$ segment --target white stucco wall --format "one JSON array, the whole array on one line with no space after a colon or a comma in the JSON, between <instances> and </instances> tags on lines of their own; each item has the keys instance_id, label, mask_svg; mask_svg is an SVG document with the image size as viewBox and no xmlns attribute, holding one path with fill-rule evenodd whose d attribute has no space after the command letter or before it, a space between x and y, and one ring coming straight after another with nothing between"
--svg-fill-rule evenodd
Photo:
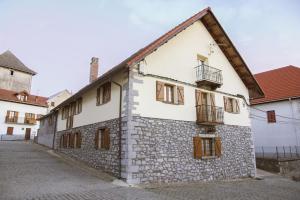
<instances>
[{"instance_id":1,"label":"white stucco wall","mask_svg":"<svg viewBox=\"0 0 300 200\"><path fill-rule=\"evenodd\" d=\"M255 105L251 107L251 117L252 128L254 135L255 146L293 146L297 145L300 146L300 120L296 120L285 118L286 117L300 119L300 100L294 100L290 101L282 101L278 102ZM267 123L267 113L263 112L256 109L264 110L263 111L275 110L276 118L276 123ZM284 116L284 117L277 116L279 115Z\"/></svg>"},{"instance_id":2,"label":"white stucco wall","mask_svg":"<svg viewBox=\"0 0 300 200\"><path fill-rule=\"evenodd\" d=\"M216 90L236 95L237 94L243 95L248 99L249 94L246 87L219 47L217 45L212 49L214 53L210 54L210 43L214 43L213 39L202 23L200 21L195 23L156 50L145 58L140 64L140 69L146 74L152 74L166 77L195 85L196 77L195 68L198 64L197 55L199 54L208 58L208 65L222 70L223 80L223 85ZM155 83L158 79L150 77L145 77L136 75L136 78L142 80L144 84L134 83L133 89L138 91L138 96L134 96L134 101L140 103L135 106L134 114L138 114L145 117L149 117L181 120L192 121L196 121L195 100L195 87L184 85L185 105L172 105L156 101L156 87ZM240 99L241 114L224 113L224 120L225 124L248 126L250 125L249 112L247 106L243 106L243 100ZM223 94L215 93L216 102L216 106L223 107ZM175 82L169 82L173 84L182 85ZM169 81L162 80L164 83Z\"/></svg>"},{"instance_id":3,"label":"white stucco wall","mask_svg":"<svg viewBox=\"0 0 300 200\"><path fill-rule=\"evenodd\" d=\"M30 93L31 87L32 75L18 71L14 70L13 69L14 73L13 75L10 75L10 71L12 70L6 68L0 67L0 88L4 89L11 90L19 92L25 90L29 93Z\"/></svg>"},{"instance_id":4,"label":"white stucco wall","mask_svg":"<svg viewBox=\"0 0 300 200\"><path fill-rule=\"evenodd\" d=\"M101 84L86 92L82 97L82 112L79 114L74 116L73 127L77 127L90 124L117 118L119 117L119 109L120 89L116 84L112 83L111 86L111 100L107 103L102 105L96 106L96 101L97 89ZM66 130L66 119L62 120L61 118L62 110L59 111L57 126L57 131ZM111 79L114 81L123 84L127 81L124 77L124 73L120 73ZM126 94L123 91L123 100Z\"/></svg>"},{"instance_id":5,"label":"white stucco wall","mask_svg":"<svg viewBox=\"0 0 300 200\"><path fill-rule=\"evenodd\" d=\"M48 107L47 111L50 112L53 108L57 106L71 96L71 93L66 90L65 90L61 92L60 93L53 97L48 99L47 101ZM54 102L54 106L51 106L51 102Z\"/></svg>"},{"instance_id":6,"label":"white stucco wall","mask_svg":"<svg viewBox=\"0 0 300 200\"><path fill-rule=\"evenodd\" d=\"M7 131L7 127L14 127L13 134L15 136L19 138L24 138L26 128L31 128L31 139L33 139L33 136L37 134L37 130L39 127L39 122L38 120L36 125L32 125L22 124L24 122L25 114L26 113L34 113L35 115L40 114L45 115L47 111L47 107L32 106L32 105L16 103L4 101L0 101L0 135L5 135L2 137L5 137ZM18 120L19 124L5 123L5 119L7 112L7 110L10 110L19 112L18 116Z\"/></svg>"}]
</instances>

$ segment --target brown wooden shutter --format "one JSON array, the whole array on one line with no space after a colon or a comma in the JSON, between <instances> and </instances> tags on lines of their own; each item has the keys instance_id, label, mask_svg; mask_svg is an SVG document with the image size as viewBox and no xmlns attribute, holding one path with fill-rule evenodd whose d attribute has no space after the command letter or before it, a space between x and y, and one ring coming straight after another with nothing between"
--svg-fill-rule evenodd
<instances>
[{"instance_id":1,"label":"brown wooden shutter","mask_svg":"<svg viewBox=\"0 0 300 200\"><path fill-rule=\"evenodd\" d=\"M61 135L60 139L60 143L59 147L62 148L63 146L63 135Z\"/></svg>"},{"instance_id":2,"label":"brown wooden shutter","mask_svg":"<svg viewBox=\"0 0 300 200\"><path fill-rule=\"evenodd\" d=\"M195 95L196 103L196 107L198 105L202 105L202 92L199 90L195 90Z\"/></svg>"},{"instance_id":3,"label":"brown wooden shutter","mask_svg":"<svg viewBox=\"0 0 300 200\"><path fill-rule=\"evenodd\" d=\"M67 136L68 138L67 134L63 134L63 147L66 148L67 146L67 138L68 140Z\"/></svg>"},{"instance_id":4,"label":"brown wooden shutter","mask_svg":"<svg viewBox=\"0 0 300 200\"><path fill-rule=\"evenodd\" d=\"M14 127L7 127L7 135L13 135L13 131Z\"/></svg>"},{"instance_id":5,"label":"brown wooden shutter","mask_svg":"<svg viewBox=\"0 0 300 200\"><path fill-rule=\"evenodd\" d=\"M110 101L111 99L111 82L110 82L108 84L107 82L106 88L107 86L106 92L107 90L106 94L107 92L106 97L106 103Z\"/></svg>"},{"instance_id":6,"label":"brown wooden shutter","mask_svg":"<svg viewBox=\"0 0 300 200\"><path fill-rule=\"evenodd\" d=\"M79 132L77 133L75 134L77 134L76 143L76 148L81 148L81 141L82 143L81 133Z\"/></svg>"},{"instance_id":7,"label":"brown wooden shutter","mask_svg":"<svg viewBox=\"0 0 300 200\"><path fill-rule=\"evenodd\" d=\"M234 104L235 104L234 106L235 108L234 107L235 113L240 113L239 100L238 99L234 99Z\"/></svg>"},{"instance_id":8,"label":"brown wooden shutter","mask_svg":"<svg viewBox=\"0 0 300 200\"><path fill-rule=\"evenodd\" d=\"M156 100L159 101L164 101L164 83L162 82L156 81Z\"/></svg>"},{"instance_id":9,"label":"brown wooden shutter","mask_svg":"<svg viewBox=\"0 0 300 200\"><path fill-rule=\"evenodd\" d=\"M220 157L221 155L221 150L222 152L221 145L221 138L220 137L216 137L215 140L215 153L217 157Z\"/></svg>"},{"instance_id":10,"label":"brown wooden shutter","mask_svg":"<svg viewBox=\"0 0 300 200\"><path fill-rule=\"evenodd\" d=\"M75 136L74 132L73 134L72 132L70 135L70 145L69 143L70 148L74 148Z\"/></svg>"},{"instance_id":11,"label":"brown wooden shutter","mask_svg":"<svg viewBox=\"0 0 300 200\"><path fill-rule=\"evenodd\" d=\"M95 141L95 149L98 149L99 147L99 134L100 130L98 130L95 134L94 143Z\"/></svg>"},{"instance_id":12,"label":"brown wooden shutter","mask_svg":"<svg viewBox=\"0 0 300 200\"><path fill-rule=\"evenodd\" d=\"M18 122L18 116L19 112L15 111L15 114L14 119L15 117L14 122Z\"/></svg>"},{"instance_id":13,"label":"brown wooden shutter","mask_svg":"<svg viewBox=\"0 0 300 200\"><path fill-rule=\"evenodd\" d=\"M105 129L104 131L105 139L105 149L108 150L109 150L110 146L110 133L109 129Z\"/></svg>"},{"instance_id":14,"label":"brown wooden shutter","mask_svg":"<svg viewBox=\"0 0 300 200\"><path fill-rule=\"evenodd\" d=\"M193 137L194 153L194 158L196 159L200 159L202 156L202 141L201 137L195 136L197 137Z\"/></svg>"},{"instance_id":15,"label":"brown wooden shutter","mask_svg":"<svg viewBox=\"0 0 300 200\"><path fill-rule=\"evenodd\" d=\"M224 100L224 111L228 111L228 98L224 96L223 98Z\"/></svg>"},{"instance_id":16,"label":"brown wooden shutter","mask_svg":"<svg viewBox=\"0 0 300 200\"><path fill-rule=\"evenodd\" d=\"M96 105L100 105L100 97L101 87L99 87L97 88L96 101Z\"/></svg>"},{"instance_id":17,"label":"brown wooden shutter","mask_svg":"<svg viewBox=\"0 0 300 200\"><path fill-rule=\"evenodd\" d=\"M184 105L184 87L182 86L177 86L177 91L178 99L177 97L178 101L179 106L180 105Z\"/></svg>"}]
</instances>

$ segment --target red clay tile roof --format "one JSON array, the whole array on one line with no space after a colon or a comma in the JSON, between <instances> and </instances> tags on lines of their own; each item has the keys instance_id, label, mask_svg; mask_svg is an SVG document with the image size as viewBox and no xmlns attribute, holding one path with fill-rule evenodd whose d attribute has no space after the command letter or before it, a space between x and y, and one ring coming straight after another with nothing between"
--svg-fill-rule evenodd
<instances>
[{"instance_id":1,"label":"red clay tile roof","mask_svg":"<svg viewBox=\"0 0 300 200\"><path fill-rule=\"evenodd\" d=\"M31 95L29 94L26 102L22 101L20 101L17 97L17 95L18 93L14 91L2 89L0 89L0 100L13 102L32 105L44 107L48 106L47 105L47 100L48 98L40 96ZM21 93L23 92L18 92Z\"/></svg>"},{"instance_id":2,"label":"red clay tile roof","mask_svg":"<svg viewBox=\"0 0 300 200\"><path fill-rule=\"evenodd\" d=\"M256 74L254 76L263 90L265 94L265 97L252 100L251 103L252 105L270 102L284 100L291 98L295 98L300 97L300 68L293 66L289 65L291 66L288 66L272 70Z\"/></svg>"}]
</instances>

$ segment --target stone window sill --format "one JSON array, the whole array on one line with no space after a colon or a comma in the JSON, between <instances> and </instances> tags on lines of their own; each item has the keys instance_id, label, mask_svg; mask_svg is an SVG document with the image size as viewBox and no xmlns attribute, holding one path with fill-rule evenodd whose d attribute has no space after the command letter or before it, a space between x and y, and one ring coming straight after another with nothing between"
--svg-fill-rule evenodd
<instances>
[{"instance_id":1,"label":"stone window sill","mask_svg":"<svg viewBox=\"0 0 300 200\"><path fill-rule=\"evenodd\" d=\"M213 159L217 158L217 156L202 156L201 159Z\"/></svg>"}]
</instances>

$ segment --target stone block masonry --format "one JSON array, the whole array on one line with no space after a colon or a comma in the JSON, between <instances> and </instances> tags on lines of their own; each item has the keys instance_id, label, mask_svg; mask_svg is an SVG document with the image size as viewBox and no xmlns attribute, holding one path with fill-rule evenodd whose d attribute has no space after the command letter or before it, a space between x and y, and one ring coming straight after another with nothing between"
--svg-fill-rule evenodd
<instances>
[{"instance_id":1,"label":"stone block masonry","mask_svg":"<svg viewBox=\"0 0 300 200\"><path fill-rule=\"evenodd\" d=\"M246 177L251 177L255 176L255 162L254 149L250 127L235 126L229 125L220 125L216 126L216 135L221 137L222 143L222 154L220 158L194 159L193 154L193 137L204 131L202 127L193 122L171 120L148 118L137 116L133 116L132 121L134 128L131 133L132 140L132 148L135 156L132 160L132 166L137 170L132 175L132 180L139 183L177 182L206 181L211 180L228 179Z\"/></svg>"},{"instance_id":2,"label":"stone block masonry","mask_svg":"<svg viewBox=\"0 0 300 200\"><path fill-rule=\"evenodd\" d=\"M101 169L106 172L107 172L119 178L120 172L119 145L119 118L110 120L96 123L58 132L57 132L55 141L56 147L54 148L63 153L78 160L82 161L92 167ZM62 134L67 133L75 133L80 131L82 139L81 148L66 148L60 147L60 139ZM102 128L108 128L110 131L110 146L109 150L99 149L95 149L95 133Z\"/></svg>"}]
</instances>

